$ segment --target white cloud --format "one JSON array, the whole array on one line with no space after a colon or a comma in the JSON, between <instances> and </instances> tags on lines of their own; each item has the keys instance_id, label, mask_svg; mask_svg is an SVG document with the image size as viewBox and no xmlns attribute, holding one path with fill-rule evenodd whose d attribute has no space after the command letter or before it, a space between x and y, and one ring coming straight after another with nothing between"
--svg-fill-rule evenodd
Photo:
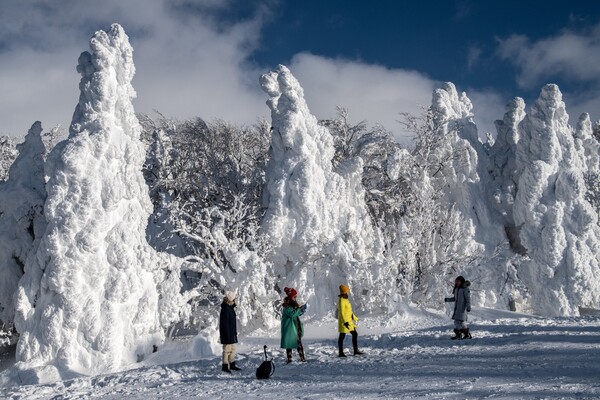
<instances>
[{"instance_id":1,"label":"white cloud","mask_svg":"<svg viewBox=\"0 0 600 400\"><path fill-rule=\"evenodd\" d=\"M596 90L585 93L577 93L573 94L569 93L564 93L563 99L566 104L566 108L569 115L569 121L571 125L575 125L583 112L590 114L591 121L598 121L600 118L600 96L597 95L597 90Z\"/></svg>"},{"instance_id":2,"label":"white cloud","mask_svg":"<svg viewBox=\"0 0 600 400\"><path fill-rule=\"evenodd\" d=\"M524 88L530 89L539 87L548 82L558 83L561 88L570 118L571 125L575 123L581 113L586 112L590 113L591 117L596 119L600 117L600 24L585 33L578 33L568 30L563 30L560 34L537 41L533 41L522 35L514 35L504 39L499 39L499 53L500 57L513 63L518 69L517 83ZM571 91L567 89L570 83L575 83L579 89Z\"/></svg>"},{"instance_id":3,"label":"white cloud","mask_svg":"<svg viewBox=\"0 0 600 400\"><path fill-rule=\"evenodd\" d=\"M478 128L478 132L481 139L485 141L486 133L490 133L495 137L497 133L493 122L496 120L502 119L505 112L505 107L510 99L505 99L499 94L492 90L480 90L472 89L466 92L473 104L474 120Z\"/></svg>"},{"instance_id":4,"label":"white cloud","mask_svg":"<svg viewBox=\"0 0 600 400\"><path fill-rule=\"evenodd\" d=\"M134 103L136 111L151 113L155 109L168 116L177 118L200 117L209 120L220 117L232 122L251 124L260 116L268 117L267 96L259 90L258 77L269 68L251 63L253 51L270 39L261 37L261 29L268 15L266 8L257 9L254 17L245 21L225 24L219 21L218 12L233 3L210 0L190 2L195 8L186 8L186 1L106 0L102 2L82 0L63 0L60 4L47 0L3 4L0 19L0 134L24 135L34 121L41 120L46 130L58 124L67 128L77 101L79 76L74 69L80 52L88 49L88 39L97 29L107 29L112 22L120 23L131 38L137 72L133 84L138 96ZM301 52L292 59L289 66L304 88L307 101L312 112L319 118L335 117L337 106L346 106L355 122L365 119L371 124L380 123L393 132L402 143L407 144L407 134L398 122L400 112L421 113L421 108L430 106L432 90L440 85L422 73L367 64L351 60L333 59ZM496 97L489 93L478 97L478 91L468 93L475 104L476 120L483 125L492 126L493 120L501 117L503 108L496 115Z\"/></svg>"},{"instance_id":5,"label":"white cloud","mask_svg":"<svg viewBox=\"0 0 600 400\"><path fill-rule=\"evenodd\" d=\"M516 81L521 87L528 88L537 86L546 79L557 77L563 77L577 81L592 81L598 83L600 79L600 24L585 35L568 31L564 31L559 35L533 42L524 35L514 35L504 39L499 39L499 53L502 58L513 63L520 71Z\"/></svg>"},{"instance_id":6,"label":"white cloud","mask_svg":"<svg viewBox=\"0 0 600 400\"><path fill-rule=\"evenodd\" d=\"M469 46L467 58L467 68L470 70L479 62L482 54L482 50L478 47L473 45Z\"/></svg>"},{"instance_id":7,"label":"white cloud","mask_svg":"<svg viewBox=\"0 0 600 400\"><path fill-rule=\"evenodd\" d=\"M253 19L226 26L218 25L208 12L215 10L214 0L204 2L206 14L184 8L184 2L130 0L126 2L115 0L97 2L69 0L58 3L49 1L17 2L1 7L0 20L0 132L4 134L23 135L35 120L41 120L46 130L57 124L67 127L78 98L79 74L74 70L81 51L88 50L88 39L95 30L108 28L111 22L117 22L124 26L134 48L134 59L137 71L133 83L139 96L134 103L137 112L151 112L156 109L169 116L180 117L200 116L209 119L220 117L236 122L251 123L260 115L268 115L264 97L257 84L260 69L247 61L259 40L264 11L259 9Z\"/></svg>"},{"instance_id":8,"label":"white cloud","mask_svg":"<svg viewBox=\"0 0 600 400\"><path fill-rule=\"evenodd\" d=\"M386 68L381 66L366 64L354 61L321 57L306 53L299 53L293 59L289 68L302 85L311 112L319 118L330 118L336 115L336 106L347 108L354 123L365 119L369 124L379 123L392 132L401 143L406 144L408 135L397 121L400 112L421 113L421 107L428 107L431 103L431 95L437 83L419 72Z\"/></svg>"}]
</instances>

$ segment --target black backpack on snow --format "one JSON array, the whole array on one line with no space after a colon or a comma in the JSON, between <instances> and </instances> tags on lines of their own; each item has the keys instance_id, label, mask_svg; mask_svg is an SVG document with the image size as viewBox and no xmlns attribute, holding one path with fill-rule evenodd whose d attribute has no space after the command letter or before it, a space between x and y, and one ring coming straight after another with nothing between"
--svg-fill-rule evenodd
<instances>
[{"instance_id":1,"label":"black backpack on snow","mask_svg":"<svg viewBox=\"0 0 600 400\"><path fill-rule=\"evenodd\" d=\"M265 344L264 349L265 359L256 370L256 375L257 379L267 379L271 377L274 373L275 371L275 366L272 360L273 359L269 360L267 358L267 347Z\"/></svg>"}]
</instances>

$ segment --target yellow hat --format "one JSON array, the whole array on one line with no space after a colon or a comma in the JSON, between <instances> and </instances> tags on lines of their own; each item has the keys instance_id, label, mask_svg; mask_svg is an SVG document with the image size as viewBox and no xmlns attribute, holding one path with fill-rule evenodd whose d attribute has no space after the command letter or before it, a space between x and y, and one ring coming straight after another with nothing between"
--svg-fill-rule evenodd
<instances>
[{"instance_id":1,"label":"yellow hat","mask_svg":"<svg viewBox=\"0 0 600 400\"><path fill-rule=\"evenodd\" d=\"M350 290L348 286L343 284L339 286L340 292L341 295L348 294Z\"/></svg>"}]
</instances>

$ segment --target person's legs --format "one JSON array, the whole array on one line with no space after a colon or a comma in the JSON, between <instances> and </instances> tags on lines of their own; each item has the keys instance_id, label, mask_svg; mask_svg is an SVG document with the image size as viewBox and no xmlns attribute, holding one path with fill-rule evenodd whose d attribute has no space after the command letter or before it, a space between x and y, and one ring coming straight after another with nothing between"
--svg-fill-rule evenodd
<instances>
[{"instance_id":1,"label":"person's legs","mask_svg":"<svg viewBox=\"0 0 600 400\"><path fill-rule=\"evenodd\" d=\"M343 350L343 342L346 335L345 333L340 333L339 336L338 341L339 357L346 357Z\"/></svg>"},{"instance_id":2,"label":"person's legs","mask_svg":"<svg viewBox=\"0 0 600 400\"><path fill-rule=\"evenodd\" d=\"M241 370L241 368L237 367L235 364L235 360L236 346L235 344L231 344L230 346L229 344L231 350L229 353L229 366L230 370Z\"/></svg>"},{"instance_id":3,"label":"person's legs","mask_svg":"<svg viewBox=\"0 0 600 400\"><path fill-rule=\"evenodd\" d=\"M472 337L469 328L466 323L465 321L462 321L460 332L463 336L461 337L464 339L471 339Z\"/></svg>"},{"instance_id":4,"label":"person's legs","mask_svg":"<svg viewBox=\"0 0 600 400\"><path fill-rule=\"evenodd\" d=\"M291 363L292 361L292 349L286 349L286 351L287 363Z\"/></svg>"},{"instance_id":5,"label":"person's legs","mask_svg":"<svg viewBox=\"0 0 600 400\"><path fill-rule=\"evenodd\" d=\"M230 369L229 368L229 363L231 351L231 345L225 344L227 345L223 345L222 364L222 371L226 372L231 373Z\"/></svg>"},{"instance_id":6,"label":"person's legs","mask_svg":"<svg viewBox=\"0 0 600 400\"><path fill-rule=\"evenodd\" d=\"M352 331L351 331L353 347L354 355L358 355L365 354L359 350L358 347L358 334L356 330L356 329Z\"/></svg>"},{"instance_id":7,"label":"person's legs","mask_svg":"<svg viewBox=\"0 0 600 400\"><path fill-rule=\"evenodd\" d=\"M306 361L305 358L303 346L300 335L298 338L298 345L297 349L300 359L301 362L305 362Z\"/></svg>"},{"instance_id":8,"label":"person's legs","mask_svg":"<svg viewBox=\"0 0 600 400\"><path fill-rule=\"evenodd\" d=\"M459 339L463 338L461 336L464 321L460 320L454 320L454 330L455 336L451 337L452 340Z\"/></svg>"}]
</instances>

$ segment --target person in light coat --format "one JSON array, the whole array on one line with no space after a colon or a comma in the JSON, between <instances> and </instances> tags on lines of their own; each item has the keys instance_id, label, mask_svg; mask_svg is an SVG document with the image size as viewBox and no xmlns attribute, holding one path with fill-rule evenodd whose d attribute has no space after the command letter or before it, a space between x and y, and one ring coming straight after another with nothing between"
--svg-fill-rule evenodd
<instances>
[{"instance_id":1,"label":"person in light coat","mask_svg":"<svg viewBox=\"0 0 600 400\"><path fill-rule=\"evenodd\" d=\"M454 309L452 317L454 321L454 330L455 336L450 339L467 339L472 337L469 329L466 323L468 315L467 313L471 311L470 287L470 282L465 280L464 276L458 276L455 281L452 297L448 297L443 300L446 302L454 302Z\"/></svg>"},{"instance_id":2,"label":"person in light coat","mask_svg":"<svg viewBox=\"0 0 600 400\"><path fill-rule=\"evenodd\" d=\"M287 364L292 362L292 350L296 347L301 362L306 362L302 342L302 338L304 331L304 327L299 317L306 311L307 305L299 305L296 300L297 296L297 291L293 288L286 287L283 292L287 293L282 305L283 307L281 321L281 342L280 347L286 349Z\"/></svg>"},{"instance_id":3,"label":"person in light coat","mask_svg":"<svg viewBox=\"0 0 600 400\"><path fill-rule=\"evenodd\" d=\"M340 291L338 303L338 326L339 336L338 341L339 357L346 357L343 347L343 343L346 335L349 332L352 336L352 340L354 355L360 355L364 353L358 349L358 335L355 323L358 319L353 313L351 304L348 298L350 290L347 285L340 285L339 288Z\"/></svg>"}]
</instances>

